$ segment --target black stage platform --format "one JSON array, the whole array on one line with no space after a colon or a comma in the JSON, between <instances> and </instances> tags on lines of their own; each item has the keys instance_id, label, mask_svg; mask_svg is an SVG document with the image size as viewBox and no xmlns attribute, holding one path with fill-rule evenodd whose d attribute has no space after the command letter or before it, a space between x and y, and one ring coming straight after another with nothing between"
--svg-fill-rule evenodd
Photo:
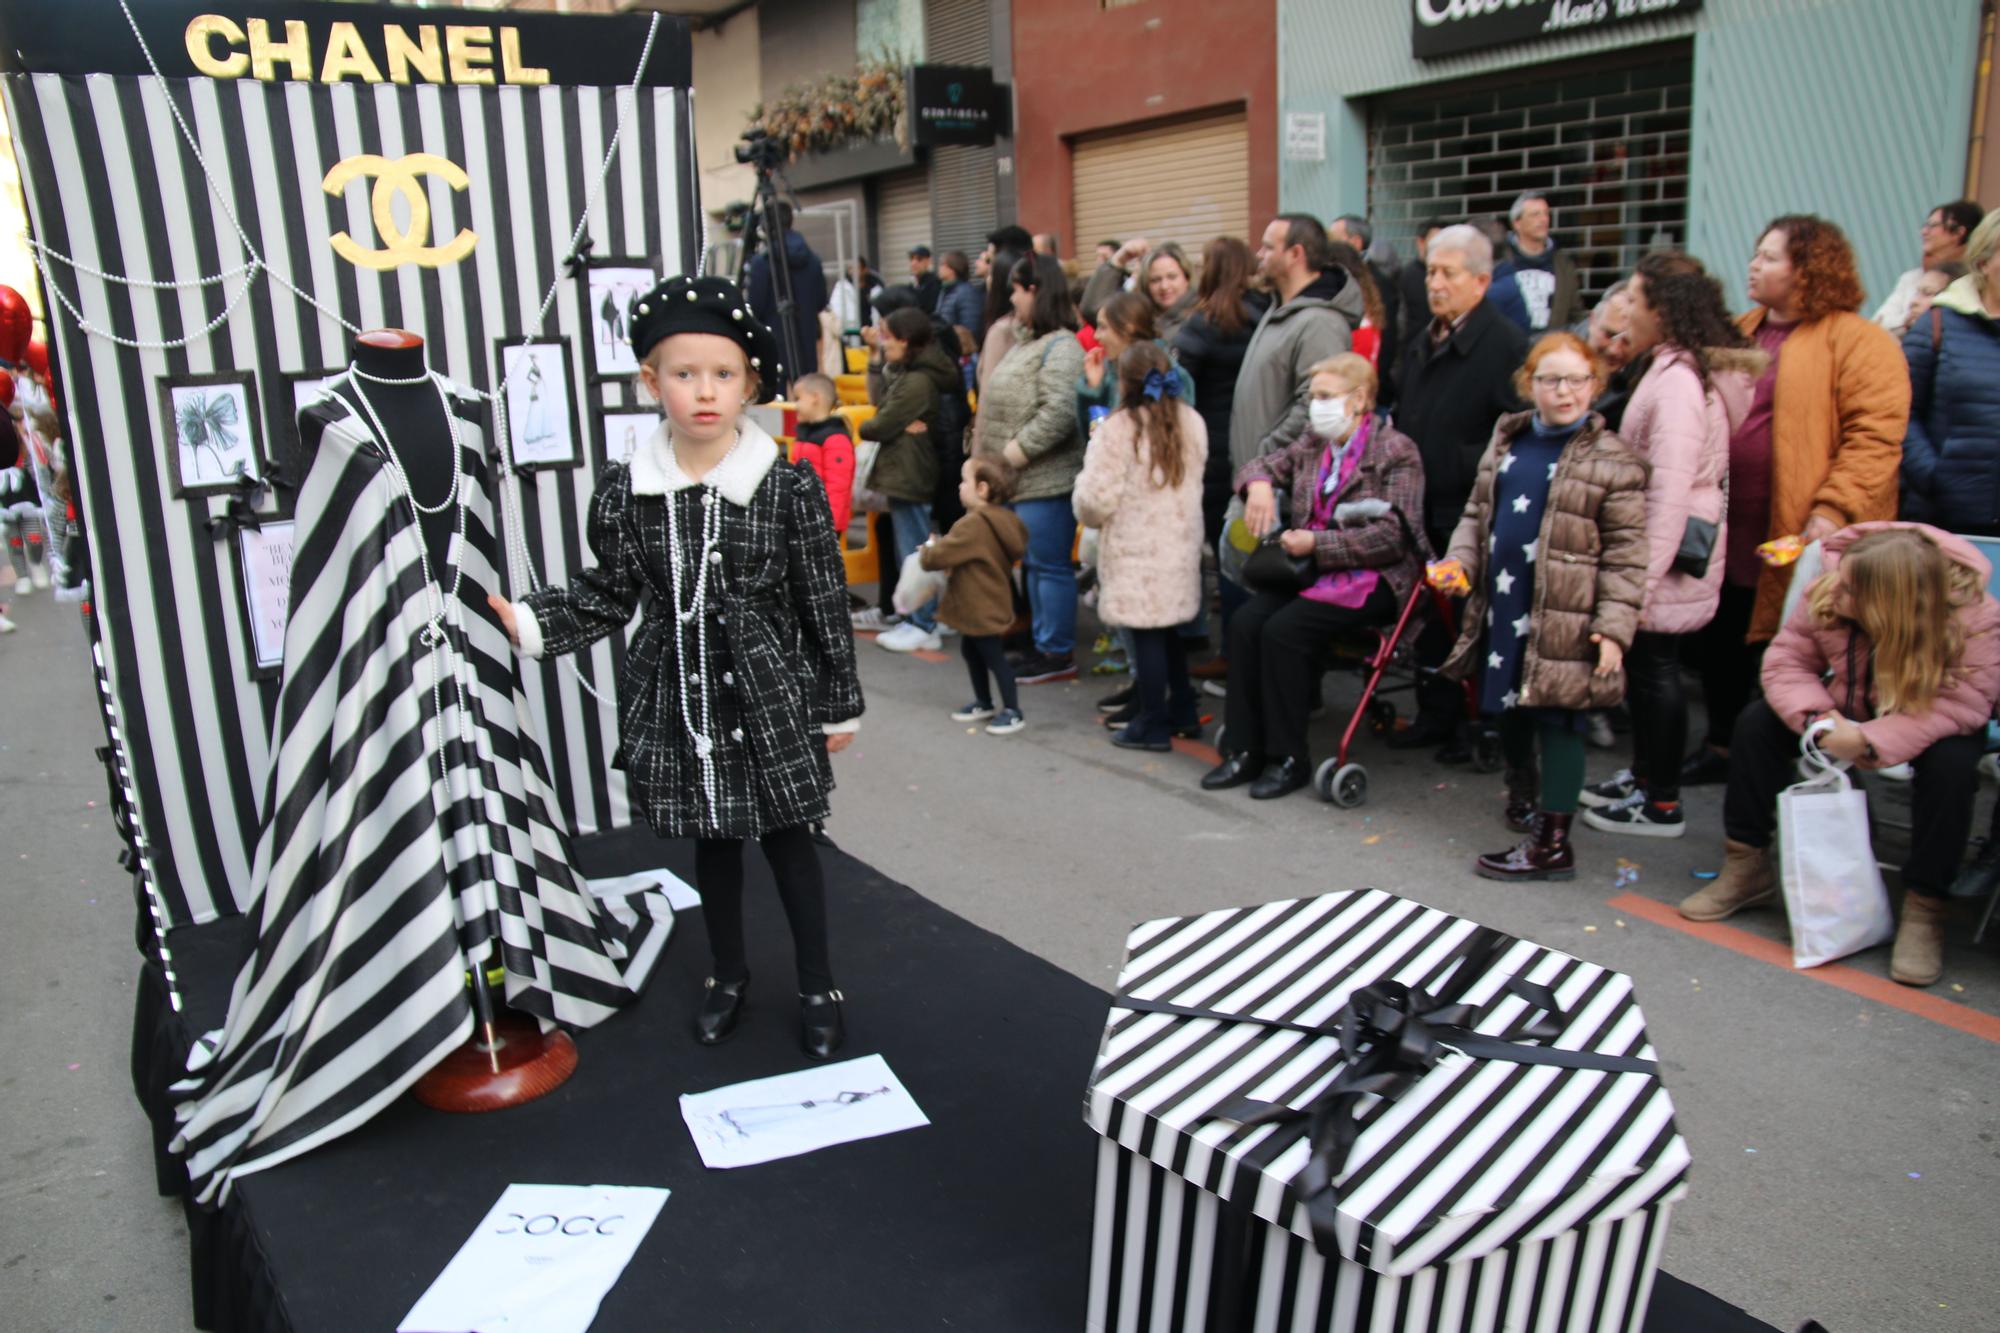
<instances>
[{"instance_id":1,"label":"black stage platform","mask_svg":"<svg viewBox=\"0 0 2000 1333\"><path fill-rule=\"evenodd\" d=\"M244 1180L221 1213L190 1213L195 1320L204 1329L341 1333L394 1329L509 1182L667 1186L673 1194L592 1326L599 1333L677 1329L895 1333L932 1328L997 1333L1081 1330L1090 1246L1094 1137L1082 1122L1082 1097L1108 1003L1105 993L955 916L844 854L826 850L837 973L849 997L850 1055L883 1054L933 1123L930 1127L733 1172L705 1170L678 1113L678 1095L801 1068L788 937L758 855L749 854L753 990L742 1029L726 1046L698 1048L687 1030L707 958L698 917L684 913L646 996L638 1006L578 1038L582 1063L571 1082L540 1102L487 1116L445 1116L405 1099L357 1132L302 1158ZM175 931L169 942L188 1008L169 1013L158 966L146 964L134 1036L134 1081L157 1127L171 1121L163 1090L183 1061L189 1035L219 1024L245 934L238 920ZM1662 1274L1646 1333L1771 1333L1769 1326ZM626 835L586 849L591 875L665 865L691 874L691 847ZM162 1157L162 1192L177 1192L172 1162Z\"/></svg>"}]
</instances>

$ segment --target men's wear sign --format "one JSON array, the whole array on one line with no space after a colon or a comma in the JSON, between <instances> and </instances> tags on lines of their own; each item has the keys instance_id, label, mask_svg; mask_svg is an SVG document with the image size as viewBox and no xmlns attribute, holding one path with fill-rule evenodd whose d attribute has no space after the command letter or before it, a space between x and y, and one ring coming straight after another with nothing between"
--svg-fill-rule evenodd
<instances>
[{"instance_id":1,"label":"men's wear sign","mask_svg":"<svg viewBox=\"0 0 2000 1333\"><path fill-rule=\"evenodd\" d=\"M1421 59L1434 59L1495 46L1548 40L1637 20L1674 18L1693 14L1702 8L1704 0L1412 0L1412 54Z\"/></svg>"}]
</instances>

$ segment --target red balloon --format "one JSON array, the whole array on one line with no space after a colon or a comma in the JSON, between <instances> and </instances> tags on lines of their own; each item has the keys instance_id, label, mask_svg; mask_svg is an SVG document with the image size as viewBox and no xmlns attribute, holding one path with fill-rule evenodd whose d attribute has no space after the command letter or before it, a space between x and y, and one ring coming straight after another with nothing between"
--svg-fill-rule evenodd
<instances>
[{"instance_id":1,"label":"red balloon","mask_svg":"<svg viewBox=\"0 0 2000 1333\"><path fill-rule=\"evenodd\" d=\"M33 318L31 309L23 296L12 287L0 286L0 358L10 363L21 362L32 335Z\"/></svg>"},{"instance_id":2,"label":"red balloon","mask_svg":"<svg viewBox=\"0 0 2000 1333\"><path fill-rule=\"evenodd\" d=\"M47 345L44 341L38 339L30 342L27 347L25 357L27 365L46 382L50 379L49 355Z\"/></svg>"},{"instance_id":3,"label":"red balloon","mask_svg":"<svg viewBox=\"0 0 2000 1333\"><path fill-rule=\"evenodd\" d=\"M15 399L16 388L14 376L4 369L0 369L0 408L11 407Z\"/></svg>"}]
</instances>

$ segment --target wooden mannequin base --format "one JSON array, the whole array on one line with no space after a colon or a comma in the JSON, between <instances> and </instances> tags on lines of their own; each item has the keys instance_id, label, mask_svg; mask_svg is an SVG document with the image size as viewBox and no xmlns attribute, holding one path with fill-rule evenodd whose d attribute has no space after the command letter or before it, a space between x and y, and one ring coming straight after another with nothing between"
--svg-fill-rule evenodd
<instances>
[{"instance_id":1,"label":"wooden mannequin base","mask_svg":"<svg viewBox=\"0 0 2000 1333\"><path fill-rule=\"evenodd\" d=\"M475 1036L418 1079L412 1090L418 1102L437 1110L456 1113L486 1112L520 1105L546 1095L564 1083L576 1069L578 1055L572 1039L559 1029L544 1035L533 1018L508 1012L497 1019L495 1047L487 1048L484 1030L475 1029Z\"/></svg>"}]
</instances>

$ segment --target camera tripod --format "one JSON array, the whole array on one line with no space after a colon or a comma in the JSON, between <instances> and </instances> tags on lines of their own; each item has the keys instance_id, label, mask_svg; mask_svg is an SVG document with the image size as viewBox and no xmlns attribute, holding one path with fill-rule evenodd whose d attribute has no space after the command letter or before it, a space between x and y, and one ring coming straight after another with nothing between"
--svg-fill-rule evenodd
<instances>
[{"instance_id":1,"label":"camera tripod","mask_svg":"<svg viewBox=\"0 0 2000 1333\"><path fill-rule=\"evenodd\" d=\"M744 228L737 281L740 289L748 292L750 267L761 242L769 257L769 269L776 312L774 330L783 355L783 370L778 387L781 394L788 393L792 381L814 368L807 364L809 349L798 347L798 331L794 319L796 306L786 244L787 229L781 205L791 190L782 173L784 146L759 128L746 132L735 150L736 161L754 167L756 182L752 203Z\"/></svg>"}]
</instances>

